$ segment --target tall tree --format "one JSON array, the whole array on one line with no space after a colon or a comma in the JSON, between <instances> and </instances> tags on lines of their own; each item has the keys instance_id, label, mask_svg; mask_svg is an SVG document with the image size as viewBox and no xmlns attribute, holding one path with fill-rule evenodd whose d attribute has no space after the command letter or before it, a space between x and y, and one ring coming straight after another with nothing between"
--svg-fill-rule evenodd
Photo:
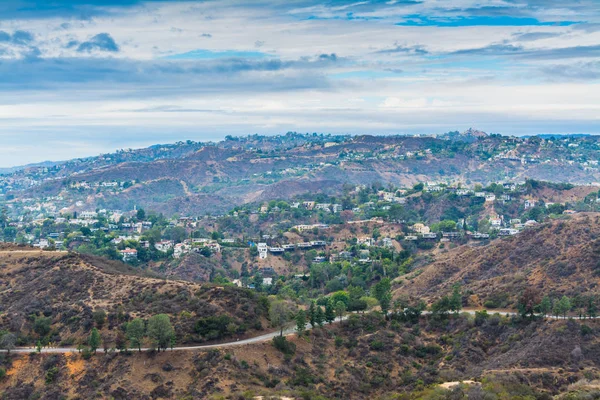
<instances>
[{"instance_id":1,"label":"tall tree","mask_svg":"<svg viewBox=\"0 0 600 400\"><path fill-rule=\"evenodd\" d=\"M6 333L1 337L0 342L0 348L1 348L7 351L7 354L10 354L10 351L15 348L17 338L15 334L11 333Z\"/></svg>"},{"instance_id":2,"label":"tall tree","mask_svg":"<svg viewBox=\"0 0 600 400\"><path fill-rule=\"evenodd\" d=\"M325 313L325 319L327 323L331 324L335 319L335 311L333 303L330 301L326 304Z\"/></svg>"},{"instance_id":3,"label":"tall tree","mask_svg":"<svg viewBox=\"0 0 600 400\"><path fill-rule=\"evenodd\" d=\"M566 318L567 313L570 311L571 307L571 302L569 298L565 295L555 304L554 308L554 312L556 316L562 315L564 319L565 318Z\"/></svg>"},{"instance_id":4,"label":"tall tree","mask_svg":"<svg viewBox=\"0 0 600 400\"><path fill-rule=\"evenodd\" d=\"M97 328L93 328L89 337L88 341L91 351L96 352L101 343L101 338L99 332Z\"/></svg>"},{"instance_id":5,"label":"tall tree","mask_svg":"<svg viewBox=\"0 0 600 400\"><path fill-rule=\"evenodd\" d=\"M315 322L322 328L325 321L325 314L321 306L317 306L315 318Z\"/></svg>"},{"instance_id":6,"label":"tall tree","mask_svg":"<svg viewBox=\"0 0 600 400\"><path fill-rule=\"evenodd\" d=\"M552 312L552 301L549 296L544 296L539 306L539 309L542 316L545 317L550 313Z\"/></svg>"},{"instance_id":7,"label":"tall tree","mask_svg":"<svg viewBox=\"0 0 600 400\"><path fill-rule=\"evenodd\" d=\"M539 291L536 289L531 287L527 287L521 296L518 303L518 308L520 313L524 318L528 315L533 319L537 305L541 303Z\"/></svg>"},{"instance_id":8,"label":"tall tree","mask_svg":"<svg viewBox=\"0 0 600 400\"><path fill-rule=\"evenodd\" d=\"M159 351L163 348L163 351L170 347L174 338L175 334L174 330L171 324L169 316L165 314L159 314L150 318L148 322L147 331L148 335L154 342Z\"/></svg>"},{"instance_id":9,"label":"tall tree","mask_svg":"<svg viewBox=\"0 0 600 400\"><path fill-rule=\"evenodd\" d=\"M346 305L343 301L339 301L337 303L336 302L335 311L337 315L340 320L341 323L346 312Z\"/></svg>"},{"instance_id":10,"label":"tall tree","mask_svg":"<svg viewBox=\"0 0 600 400\"><path fill-rule=\"evenodd\" d=\"M586 311L586 315L590 318L595 318L597 315L597 309L596 300L594 296L589 296L587 299Z\"/></svg>"},{"instance_id":11,"label":"tall tree","mask_svg":"<svg viewBox=\"0 0 600 400\"><path fill-rule=\"evenodd\" d=\"M384 278L374 286L373 295L379 302L382 312L386 318L390 308L392 298L391 289L391 282L389 278Z\"/></svg>"},{"instance_id":12,"label":"tall tree","mask_svg":"<svg viewBox=\"0 0 600 400\"><path fill-rule=\"evenodd\" d=\"M145 335L145 325L143 319L137 318L127 324L126 330L126 334L127 338L130 342L131 346L138 348L138 351L141 352L141 347L144 335Z\"/></svg>"},{"instance_id":13,"label":"tall tree","mask_svg":"<svg viewBox=\"0 0 600 400\"><path fill-rule=\"evenodd\" d=\"M282 300L276 300L271 303L269 311L269 315L271 323L274 327L278 327L280 330L280 336L283 336L283 330L287 322L289 322L291 314L291 307L286 301Z\"/></svg>"},{"instance_id":14,"label":"tall tree","mask_svg":"<svg viewBox=\"0 0 600 400\"><path fill-rule=\"evenodd\" d=\"M316 325L316 314L315 303L313 300L310 305L308 311L308 318L312 328L314 328Z\"/></svg>"},{"instance_id":15,"label":"tall tree","mask_svg":"<svg viewBox=\"0 0 600 400\"><path fill-rule=\"evenodd\" d=\"M306 322L306 312L303 310L299 310L296 315L296 320L298 335L301 336L304 334L306 327L307 323Z\"/></svg>"},{"instance_id":16,"label":"tall tree","mask_svg":"<svg viewBox=\"0 0 600 400\"><path fill-rule=\"evenodd\" d=\"M457 284L453 285L453 290L452 295L450 299L451 303L451 310L456 314L458 314L462 308L462 295L461 288L459 283L455 283Z\"/></svg>"}]
</instances>

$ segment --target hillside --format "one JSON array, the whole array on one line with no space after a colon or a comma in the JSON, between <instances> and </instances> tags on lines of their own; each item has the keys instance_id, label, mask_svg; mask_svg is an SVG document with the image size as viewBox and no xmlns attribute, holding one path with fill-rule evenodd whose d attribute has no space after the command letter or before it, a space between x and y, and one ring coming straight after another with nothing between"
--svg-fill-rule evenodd
<instances>
[{"instance_id":1,"label":"hillside","mask_svg":"<svg viewBox=\"0 0 600 400\"><path fill-rule=\"evenodd\" d=\"M385 324L379 316L370 314L353 317L341 325L314 330L307 338L289 337L295 348L286 355L274 348L272 341L217 350L130 354L114 352L96 355L85 361L80 354L34 355L20 355L4 361L8 376L0 384L4 399L42 398L47 399L63 396L76 399L92 398L139 399L252 399L256 396L285 396L296 399L417 399L484 398L494 399L515 398L542 399L571 390L571 384L599 378L600 345L597 334L599 328L595 322L587 322L585 328L576 321L564 321L520 323L496 315L474 322L472 317L457 317L444 321L424 320L416 324L406 321L395 321ZM478 382L472 387L462 387L450 393L441 391L439 384L473 379Z\"/></svg>"},{"instance_id":2,"label":"hillside","mask_svg":"<svg viewBox=\"0 0 600 400\"><path fill-rule=\"evenodd\" d=\"M181 143L131 151L124 151L91 159L75 160L48 168L32 168L17 172L0 180L0 193L4 192L13 202L32 198L61 197L60 207L72 211L100 208L131 210L136 206L171 214L201 215L207 213L222 213L236 205L275 199L288 199L303 193L318 193L339 194L344 185L369 185L374 182L410 187L417 182L443 182L452 181L488 183L506 179L515 180L535 179L576 184L592 184L600 182L600 174L596 164L600 149L597 137L550 139L504 137L471 130L459 137L473 139L465 141L446 138L365 135L356 137L295 134L271 137L230 138L218 143ZM115 183L119 186L102 186Z\"/></svg>"},{"instance_id":3,"label":"hillside","mask_svg":"<svg viewBox=\"0 0 600 400\"><path fill-rule=\"evenodd\" d=\"M433 299L449 291L454 284L460 283L465 291L470 294L470 306L492 305L502 308L516 308L517 297L527 288L535 288L542 294L554 297L584 295L600 295L600 266L599 262L600 254L600 215L596 213L583 213L571 218L557 220L528 229L518 235L493 241L487 245L479 246L461 246L438 255L432 262L416 269L406 277L398 278L399 285L396 295L408 294Z\"/></svg>"},{"instance_id":4,"label":"hillside","mask_svg":"<svg viewBox=\"0 0 600 400\"><path fill-rule=\"evenodd\" d=\"M248 290L231 287L205 286L182 281L170 281L141 274L139 270L127 266L117 261L110 261L100 258L73 254L10 249L0 252L0 328L19 334L20 343L31 346L36 340L57 345L77 344L86 341L93 326L98 327L102 334L114 338L123 323L137 317L146 319L155 314L168 314L175 329L177 343L200 343L208 339L196 333L195 325L199 319L216 315L230 316L229 334L233 337L240 337L261 330L265 321L265 308L259 304L257 295ZM102 310L106 317L99 322L96 314Z\"/></svg>"}]
</instances>

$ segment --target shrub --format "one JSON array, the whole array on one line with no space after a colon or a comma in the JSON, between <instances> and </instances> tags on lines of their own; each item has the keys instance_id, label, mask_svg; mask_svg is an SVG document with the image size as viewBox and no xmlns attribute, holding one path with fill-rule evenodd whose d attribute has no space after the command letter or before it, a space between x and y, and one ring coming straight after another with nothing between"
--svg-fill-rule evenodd
<instances>
[{"instance_id":1,"label":"shrub","mask_svg":"<svg viewBox=\"0 0 600 400\"><path fill-rule=\"evenodd\" d=\"M385 349L383 348L385 347L383 342L381 341L375 340L371 342L370 345L371 350L378 351Z\"/></svg>"},{"instance_id":2,"label":"shrub","mask_svg":"<svg viewBox=\"0 0 600 400\"><path fill-rule=\"evenodd\" d=\"M287 340L285 336L277 336L273 338L273 341L274 347L286 355L294 355L296 350L296 346L295 344L288 341Z\"/></svg>"}]
</instances>

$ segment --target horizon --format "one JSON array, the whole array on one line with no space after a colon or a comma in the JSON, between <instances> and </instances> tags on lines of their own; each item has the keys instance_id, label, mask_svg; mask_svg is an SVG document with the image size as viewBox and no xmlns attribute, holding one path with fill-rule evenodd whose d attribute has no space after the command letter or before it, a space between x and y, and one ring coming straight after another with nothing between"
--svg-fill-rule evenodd
<instances>
[{"instance_id":1,"label":"horizon","mask_svg":"<svg viewBox=\"0 0 600 400\"><path fill-rule=\"evenodd\" d=\"M228 135L260 134L271 135L292 130L338 134L440 134L453 128L462 131L473 125L484 131L516 136L547 134L600 134L600 44L600 3L590 0L569 4L556 0L457 0L325 1L307 0L251 2L236 0L217 1L93 0L10 0L0 3L0 164L18 166L48 160L64 160L91 156L122 148L142 148L159 142L174 142L183 137L200 141L218 140Z\"/></svg>"}]
</instances>

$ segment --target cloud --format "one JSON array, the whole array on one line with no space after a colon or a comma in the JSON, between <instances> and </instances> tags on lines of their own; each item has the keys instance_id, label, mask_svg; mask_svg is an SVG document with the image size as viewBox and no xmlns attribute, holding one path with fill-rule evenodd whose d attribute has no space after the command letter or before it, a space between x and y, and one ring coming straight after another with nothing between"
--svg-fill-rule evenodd
<instances>
[{"instance_id":1,"label":"cloud","mask_svg":"<svg viewBox=\"0 0 600 400\"><path fill-rule=\"evenodd\" d=\"M203 33L199 36L201 37L208 38L212 38L212 34L207 33Z\"/></svg>"},{"instance_id":2,"label":"cloud","mask_svg":"<svg viewBox=\"0 0 600 400\"><path fill-rule=\"evenodd\" d=\"M498 56L517 57L522 59L541 60L546 60L572 58L593 58L600 57L600 45L584 46L576 46L557 48L545 48L529 49L519 45L517 46L510 44L492 44L487 46L477 48L457 50L448 54L451 55L489 56Z\"/></svg>"},{"instance_id":3,"label":"cloud","mask_svg":"<svg viewBox=\"0 0 600 400\"><path fill-rule=\"evenodd\" d=\"M559 65L545 66L540 69L543 74L553 79L557 78L561 81L567 80L572 81L591 81L600 79L600 62L595 62L579 63L568 65L563 64Z\"/></svg>"},{"instance_id":4,"label":"cloud","mask_svg":"<svg viewBox=\"0 0 600 400\"><path fill-rule=\"evenodd\" d=\"M15 30L12 35L4 31L0 31L0 43L9 43L14 45L23 46L28 45L34 41L34 36L31 32L22 30Z\"/></svg>"},{"instance_id":5,"label":"cloud","mask_svg":"<svg viewBox=\"0 0 600 400\"><path fill-rule=\"evenodd\" d=\"M393 54L395 53L408 54L425 55L429 53L423 46L419 45L412 46L408 46L400 45L396 43L393 48L380 50L375 53L384 54Z\"/></svg>"},{"instance_id":6,"label":"cloud","mask_svg":"<svg viewBox=\"0 0 600 400\"><path fill-rule=\"evenodd\" d=\"M77 46L77 52L82 53L89 53L94 51L115 52L119 52L119 47L109 33L101 33L94 36L89 40L81 43ZM68 46L69 46L75 42L70 42Z\"/></svg>"},{"instance_id":7,"label":"cloud","mask_svg":"<svg viewBox=\"0 0 600 400\"><path fill-rule=\"evenodd\" d=\"M521 42L527 42L534 41L551 38L558 37L562 35L562 33L552 32L530 32L526 33L516 33L512 35L513 40Z\"/></svg>"}]
</instances>

